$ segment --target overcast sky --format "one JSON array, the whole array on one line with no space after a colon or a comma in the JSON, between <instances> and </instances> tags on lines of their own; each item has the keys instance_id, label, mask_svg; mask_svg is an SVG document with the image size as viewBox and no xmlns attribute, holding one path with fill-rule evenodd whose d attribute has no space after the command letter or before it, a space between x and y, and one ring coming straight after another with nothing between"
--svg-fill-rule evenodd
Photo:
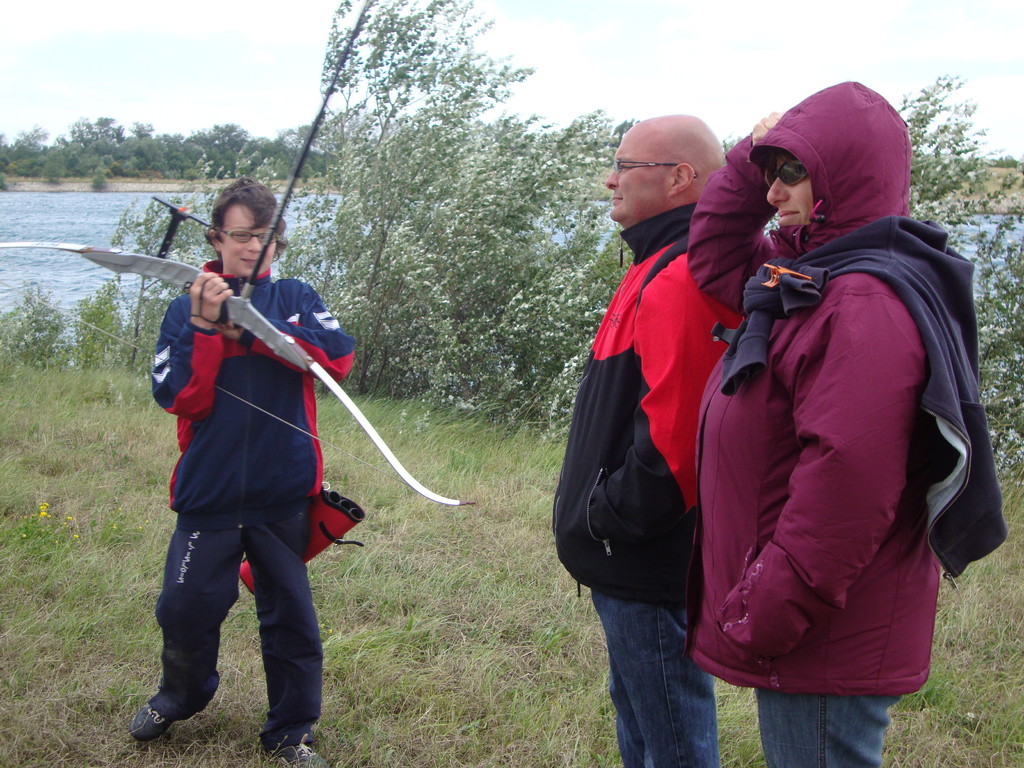
<instances>
[{"instance_id":1,"label":"overcast sky","mask_svg":"<svg viewBox=\"0 0 1024 768\"><path fill-rule=\"evenodd\" d=\"M976 102L975 126L986 130L988 151L1024 157L1024 3L1019 0L859 0L856 4L813 0L791 0L782 4L653 0L476 0L475 8L495 25L481 45L489 54L537 70L507 105L507 112L540 115L558 125L600 108L616 121L677 112L699 114L722 138L743 136L764 113L788 108L814 91L844 80L859 80L895 103L948 74L966 81L959 98ZM12 142L19 132L41 125L54 139L80 118L112 117L127 128L134 122L151 123L156 133L189 133L221 123L237 123L254 135L272 137L280 130L310 123L320 106L319 77L336 2L329 0L255 1L243 13L237 0L176 0L170 3L108 0L100 4L66 0L22 0L4 9L0 26L0 131Z\"/></svg>"}]
</instances>

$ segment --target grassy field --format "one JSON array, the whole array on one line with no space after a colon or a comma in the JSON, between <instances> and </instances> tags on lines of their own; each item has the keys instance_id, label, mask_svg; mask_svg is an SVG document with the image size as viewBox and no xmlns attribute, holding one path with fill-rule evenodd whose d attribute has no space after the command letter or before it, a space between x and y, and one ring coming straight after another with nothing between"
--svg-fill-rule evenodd
<instances>
[{"instance_id":1,"label":"grassy field","mask_svg":"<svg viewBox=\"0 0 1024 768\"><path fill-rule=\"evenodd\" d=\"M319 729L319 750L340 768L569 767L618 766L600 630L585 590L582 599L554 556L550 530L550 501L561 458L561 445L402 404L366 402L368 416L413 474L439 493L477 500L477 505L452 509L431 504L362 461L383 464L350 418L333 399L320 405L329 480L364 505L369 518L352 532L366 547L335 547L310 564L326 653L324 714ZM166 506L166 482L176 454L173 419L152 403L146 381L119 373L0 370L0 766L189 767L269 766L256 741L266 705L252 598L244 592L224 625L220 690L207 710L150 745L138 745L126 734L127 721L158 684L159 634L153 616L166 542L174 521ZM942 592L932 676L924 690L900 702L888 740L887 765L907 768L1024 766L1024 603L1020 489L1006 489L1012 541ZM723 766L761 766L751 692L718 685Z\"/></svg>"}]
</instances>

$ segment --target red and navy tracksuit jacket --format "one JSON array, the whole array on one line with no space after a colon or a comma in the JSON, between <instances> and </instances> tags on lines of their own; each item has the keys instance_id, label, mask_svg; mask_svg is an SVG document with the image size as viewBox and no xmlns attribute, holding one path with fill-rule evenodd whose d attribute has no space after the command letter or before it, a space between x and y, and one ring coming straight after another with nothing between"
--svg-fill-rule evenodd
<instances>
[{"instance_id":1,"label":"red and navy tracksuit jacket","mask_svg":"<svg viewBox=\"0 0 1024 768\"><path fill-rule=\"evenodd\" d=\"M319 442L302 431L317 435L314 376L291 367L247 331L238 343L190 324L190 296L184 295L171 302L161 327L152 376L153 396L164 409L178 416L178 441L181 455L170 482L171 506L178 514L178 528L188 530L213 530L266 523L296 514L322 486L323 464ZM343 331L312 287L300 281L287 279L271 282L269 269L258 280L251 298L253 305L281 331L294 337L302 349L339 381L350 371L355 341ZM238 294L243 280L225 276ZM207 263L205 271L220 271L220 261Z\"/></svg>"},{"instance_id":2,"label":"red and navy tracksuit jacket","mask_svg":"<svg viewBox=\"0 0 1024 768\"><path fill-rule=\"evenodd\" d=\"M695 515L686 513L696 504L695 447L699 403L708 375L727 346L712 339L711 330L716 322L736 325L738 316L700 291L690 274L685 253L693 204L657 215L623 231L622 236L635 255L600 325L579 387L553 513L553 525L559 559L576 581L616 598L649 602L683 602L686 573L692 550Z\"/></svg>"}]
</instances>

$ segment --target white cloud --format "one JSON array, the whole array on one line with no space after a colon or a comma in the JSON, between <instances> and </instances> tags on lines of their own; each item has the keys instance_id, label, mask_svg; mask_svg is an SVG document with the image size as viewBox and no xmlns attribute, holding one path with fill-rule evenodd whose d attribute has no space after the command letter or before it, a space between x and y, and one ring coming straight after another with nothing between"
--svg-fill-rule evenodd
<instances>
[{"instance_id":1,"label":"white cloud","mask_svg":"<svg viewBox=\"0 0 1024 768\"><path fill-rule=\"evenodd\" d=\"M635 119L674 111L698 113L722 136L742 136L764 113L788 108L815 91L846 79L860 80L896 104L945 75L961 76L969 85L956 98L978 102L977 123L989 132L989 144L1018 155L1024 154L1024 138L1016 128L1024 119L1019 84L1024 75L1024 59L1019 52L1019 40L1024 30L1024 4L1002 0L985 4L963 4L945 0L864 0L855 6L800 0L787 3L778 22L771 9L750 0L725 3L682 4L671 0L631 4L627 12L611 0L567 1L558 4L504 0L489 0L480 4L498 21L487 42L496 53L514 53L514 63L537 68L537 73L519 89L512 105L516 111L537 112L561 123L593 109L604 109L614 120Z\"/></svg>"},{"instance_id":2,"label":"white cloud","mask_svg":"<svg viewBox=\"0 0 1024 768\"><path fill-rule=\"evenodd\" d=\"M681 111L702 115L721 136L741 136L765 112L785 109L816 90L846 79L858 79L896 103L945 75L961 76L968 84L961 95L978 103L977 126L988 130L990 147L1024 156L1024 100L1019 98L1024 72L1019 41L1024 34L1024 3L1014 0L969 4L951 0L862 0L855 5L793 0L781 10L748 0L716 3L682 3L672 0L558 0L476 0L476 11L495 25L483 42L488 53L537 70L516 92L506 111L541 115L560 124L600 108L615 121ZM181 0L172 4L114 0L99 5L53 0L13 4L0 28L0 131L9 137L38 123L55 136L79 118L113 117L122 123L149 122L159 133L185 133L230 121L264 137L311 121L319 105L319 79L336 0L309 0L283 5L267 2L240 5L222 0Z\"/></svg>"},{"instance_id":3,"label":"white cloud","mask_svg":"<svg viewBox=\"0 0 1024 768\"><path fill-rule=\"evenodd\" d=\"M241 3L222 0L178 0L168 3L146 3L135 0L105 0L101 3L90 3L79 0L47 0L43 2L22 2L10 4L4 11L5 22L0 29L0 39L5 45L36 44L77 35L85 52L91 37L129 32L140 36L209 41L242 53L251 46L270 47L279 42L305 42L311 39L311 29L322 30L322 38L325 42L330 23L338 4L335 0L306 0L285 4L266 2Z\"/></svg>"}]
</instances>

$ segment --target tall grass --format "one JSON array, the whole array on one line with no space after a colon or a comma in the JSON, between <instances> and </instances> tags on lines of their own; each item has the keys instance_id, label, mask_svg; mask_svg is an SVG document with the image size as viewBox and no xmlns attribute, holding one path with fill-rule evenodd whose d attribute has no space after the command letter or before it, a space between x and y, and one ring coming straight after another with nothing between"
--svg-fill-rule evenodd
<instances>
[{"instance_id":1,"label":"tall grass","mask_svg":"<svg viewBox=\"0 0 1024 768\"><path fill-rule=\"evenodd\" d=\"M526 432L517 434L405 404L364 402L369 417L413 474L437 492L477 500L476 505L449 509L429 503L369 464L381 465L371 445L334 400L322 400L320 424L330 481L366 507L369 517L350 534L366 547L334 547L309 564L326 654L324 711L317 748L337 766L388 768L498 767L545 768L618 765L601 630L585 593L582 600L554 555L550 532L550 504L562 447ZM252 599L244 591L223 628L220 690L208 709L146 746L127 736L126 723L158 683L159 632L152 615L173 515L166 508L167 478L176 456L173 419L152 404L146 380L112 372L38 371L0 366L0 703L0 766L271 766L257 744L266 704ZM1006 489L1012 541L959 580L959 589L943 588L932 677L923 691L903 700L896 710L886 753L891 767L1024 765L1024 660L1022 552L1017 536L1023 499L1016 486ZM723 765L761 766L751 692L719 684Z\"/></svg>"}]
</instances>

